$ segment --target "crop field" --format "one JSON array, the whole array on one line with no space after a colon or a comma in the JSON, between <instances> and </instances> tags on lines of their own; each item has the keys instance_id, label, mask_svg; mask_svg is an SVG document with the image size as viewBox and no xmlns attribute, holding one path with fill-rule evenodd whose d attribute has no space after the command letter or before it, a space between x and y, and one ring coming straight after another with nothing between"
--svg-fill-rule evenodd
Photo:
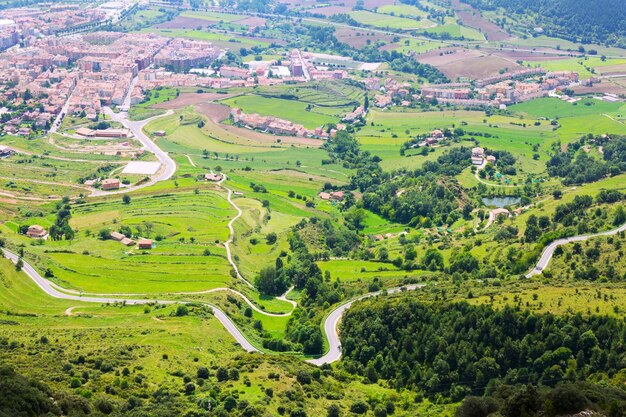
<instances>
[{"instance_id":1,"label":"crop field","mask_svg":"<svg viewBox=\"0 0 626 417\"><path fill-rule=\"evenodd\" d=\"M377 155L380 149L384 154L386 148L388 158L393 158L393 148L397 147L396 159L392 162L388 159L384 162L392 166L399 164L403 167L403 160L419 160L425 157L417 156L408 158L399 156L399 147L414 136L427 133L433 130L448 127L462 127L466 132L488 134L493 137L474 136L481 145L493 149L508 150L516 156L528 172L540 172L544 170L544 163L532 160L532 147L536 144L542 145L539 152L543 161L547 160L547 152L550 146L545 142L554 137L550 124L544 121L540 126L533 126L532 121L512 117L500 116L485 117L484 112L472 111L416 112L386 112L375 110L371 110L368 115L367 124L357 134L359 141L363 144L364 148ZM429 154L429 158L436 158L436 155ZM526 128L520 125L526 122ZM469 133L465 137L473 136Z\"/></svg>"},{"instance_id":2,"label":"crop field","mask_svg":"<svg viewBox=\"0 0 626 417\"><path fill-rule=\"evenodd\" d=\"M390 35L385 35L375 32L371 32L364 28L362 29L342 27L338 27L335 34L338 40L353 47L361 48L368 44L375 44L379 40L387 43L392 41L393 37Z\"/></svg>"},{"instance_id":3,"label":"crop field","mask_svg":"<svg viewBox=\"0 0 626 417\"><path fill-rule=\"evenodd\" d=\"M312 83L308 85L300 86L270 86L257 89L257 94L267 97L274 97L279 98L287 96L295 100L322 107L330 107L353 106L363 103L365 93L364 90L344 83L332 81L317 83Z\"/></svg>"},{"instance_id":4,"label":"crop field","mask_svg":"<svg viewBox=\"0 0 626 417\"><path fill-rule=\"evenodd\" d=\"M393 5L385 5L377 8L376 12L380 14L386 14L393 15L401 17L420 18L427 18L428 13L414 6L403 4L395 4Z\"/></svg>"},{"instance_id":5,"label":"crop field","mask_svg":"<svg viewBox=\"0 0 626 417\"><path fill-rule=\"evenodd\" d=\"M398 42L389 44L382 47L383 50L397 50L398 52L407 53L411 52L419 54L431 51L440 48L446 44L437 41L433 41L418 39L410 39L402 39Z\"/></svg>"},{"instance_id":6,"label":"crop field","mask_svg":"<svg viewBox=\"0 0 626 417\"><path fill-rule=\"evenodd\" d=\"M615 72L622 73L626 72L626 59L607 59L603 61L599 58L575 58L551 60L524 62L533 67L540 67L544 68L548 71L573 71L578 72L581 79L586 79L606 73L610 73Z\"/></svg>"},{"instance_id":7,"label":"crop field","mask_svg":"<svg viewBox=\"0 0 626 417\"><path fill-rule=\"evenodd\" d=\"M380 14L362 10L350 12L350 16L355 20L360 23L381 28L387 28L405 30L423 29L432 27L434 23L427 20L419 20L402 17L398 17L384 14Z\"/></svg>"},{"instance_id":8,"label":"crop field","mask_svg":"<svg viewBox=\"0 0 626 417\"><path fill-rule=\"evenodd\" d=\"M180 14L180 16L201 19L210 21L223 22L233 22L244 19L247 17L236 14L232 14L215 12L203 11L185 11Z\"/></svg>"},{"instance_id":9,"label":"crop field","mask_svg":"<svg viewBox=\"0 0 626 417\"><path fill-rule=\"evenodd\" d=\"M595 115L601 115L605 113L611 114L616 113L626 113L626 106L622 103L612 103L594 99L584 99L574 104L568 103L562 100L553 98L544 98L509 106L511 111L524 113L532 117L559 118L557 119Z\"/></svg>"},{"instance_id":10,"label":"crop field","mask_svg":"<svg viewBox=\"0 0 626 417\"><path fill-rule=\"evenodd\" d=\"M331 123L336 123L345 109L342 107L326 107L307 110L308 104L299 101L287 100L276 98L266 98L261 96L251 95L235 97L222 102L234 108L240 108L243 112L248 114L255 113L266 116L272 116L285 119L311 129Z\"/></svg>"},{"instance_id":11,"label":"crop field","mask_svg":"<svg viewBox=\"0 0 626 417\"><path fill-rule=\"evenodd\" d=\"M142 29L142 33L154 33L161 36L185 38L212 42L217 46L226 48L237 49L244 47L247 48L251 48L255 46L260 46L267 47L271 43L266 40L255 38L249 38L242 36L218 33L192 29L167 29L150 28L146 29Z\"/></svg>"},{"instance_id":12,"label":"crop field","mask_svg":"<svg viewBox=\"0 0 626 417\"><path fill-rule=\"evenodd\" d=\"M536 37L528 37L527 39L517 38L514 40L510 40L504 44L508 44L518 46L534 47L538 48L543 47L558 49L562 51L570 51L575 54L578 54L578 49L580 45L563 39L553 38L546 36L538 36ZM601 55L626 57L626 51L623 49L593 44L585 45L586 49L594 49Z\"/></svg>"},{"instance_id":13,"label":"crop field","mask_svg":"<svg viewBox=\"0 0 626 417\"><path fill-rule=\"evenodd\" d=\"M199 291L226 285L231 280L224 250L220 243L229 238L226 224L235 213L225 199L224 193L208 189L206 184L198 184L199 192L183 192L171 195L159 195L134 198L131 204L123 204L121 200L89 203L75 207L71 224L78 236L72 241L49 241L32 249L42 267L51 269L57 282L74 289L96 293L159 293L177 291ZM101 229L116 230L126 225L137 235L157 240L156 247L149 251L139 251L112 240L98 240L98 234ZM25 243L29 239L20 237Z\"/></svg>"},{"instance_id":14,"label":"crop field","mask_svg":"<svg viewBox=\"0 0 626 417\"><path fill-rule=\"evenodd\" d=\"M429 33L437 34L448 33L452 37L458 38L463 37L467 40L472 41L484 41L485 39L484 35L478 30L473 28L460 25L453 20L455 19L447 18L445 25L439 25L434 27L426 28L425 31Z\"/></svg>"},{"instance_id":15,"label":"crop field","mask_svg":"<svg viewBox=\"0 0 626 417\"><path fill-rule=\"evenodd\" d=\"M247 154L252 156L260 152L276 152L282 150L278 143L274 148L273 144L276 140L253 144L249 139L246 143L242 142L246 137L238 137L236 132L231 132L228 128L216 123L207 123L203 129L198 129L196 123L200 120L196 113L197 121L192 123L181 122L178 115L169 116L155 120L146 127L146 131L152 132L164 129L168 135L164 138L160 138L156 141L161 147L169 152L174 152L184 154L199 154L205 149L212 153L227 154L242 155Z\"/></svg>"}]
</instances>

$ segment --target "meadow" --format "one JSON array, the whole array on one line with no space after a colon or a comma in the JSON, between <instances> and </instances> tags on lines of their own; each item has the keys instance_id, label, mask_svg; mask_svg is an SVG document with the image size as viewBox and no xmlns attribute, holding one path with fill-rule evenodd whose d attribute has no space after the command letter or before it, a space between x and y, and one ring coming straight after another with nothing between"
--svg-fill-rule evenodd
<instances>
[{"instance_id":1,"label":"meadow","mask_svg":"<svg viewBox=\"0 0 626 417\"><path fill-rule=\"evenodd\" d=\"M346 109L342 107L326 107L322 108L314 107L307 111L309 105L303 102L276 98L268 98L255 95L245 95L234 97L221 102L228 105L233 108L240 108L245 114L257 113L264 116L272 116L285 119L297 124L300 124L309 129L320 127L330 123L336 123Z\"/></svg>"},{"instance_id":2,"label":"meadow","mask_svg":"<svg viewBox=\"0 0 626 417\"><path fill-rule=\"evenodd\" d=\"M484 35L479 31L473 28L463 26L453 22L450 22L443 25L440 25L435 27L427 28L425 32L439 35L448 33L447 34L452 37L457 38L463 37L465 40L472 41L484 41L485 39Z\"/></svg>"},{"instance_id":3,"label":"meadow","mask_svg":"<svg viewBox=\"0 0 626 417\"><path fill-rule=\"evenodd\" d=\"M364 149L381 156L385 167L417 167L427 160L433 160L446 149L438 148L427 156L418 156L402 157L399 152L401 145L416 135L425 134L437 129L460 127L467 132L465 139L474 137L480 145L491 149L511 151L519 161L525 172L536 173L544 172L545 167L544 162L548 157L549 143L555 136L547 122L543 122L538 126L534 126L532 120L522 119L518 117L495 115L488 117L481 111L450 110L425 112L405 111L390 112L371 109L368 115L366 125L356 135ZM532 157L534 145L540 145L540 159L535 161ZM472 133L488 134L492 137L473 136ZM466 142L464 146L473 146Z\"/></svg>"},{"instance_id":4,"label":"meadow","mask_svg":"<svg viewBox=\"0 0 626 417\"><path fill-rule=\"evenodd\" d=\"M419 20L402 17L393 16L388 14L380 14L362 10L350 12L350 16L356 21L363 24L381 28L386 28L404 30L410 30L428 28L432 26L434 23L427 20Z\"/></svg>"},{"instance_id":5,"label":"meadow","mask_svg":"<svg viewBox=\"0 0 626 417\"><path fill-rule=\"evenodd\" d=\"M409 5L405 4L392 4L381 6L376 9L376 13L383 14L395 15L401 17L422 18L426 18L428 14L422 10L414 6Z\"/></svg>"},{"instance_id":6,"label":"meadow","mask_svg":"<svg viewBox=\"0 0 626 417\"><path fill-rule=\"evenodd\" d=\"M193 29L169 29L147 28L140 31L144 33L154 33L158 35L176 38L185 38L212 42L218 46L232 49L249 48L257 46L268 47L270 42L263 40L230 34L225 34Z\"/></svg>"}]
</instances>

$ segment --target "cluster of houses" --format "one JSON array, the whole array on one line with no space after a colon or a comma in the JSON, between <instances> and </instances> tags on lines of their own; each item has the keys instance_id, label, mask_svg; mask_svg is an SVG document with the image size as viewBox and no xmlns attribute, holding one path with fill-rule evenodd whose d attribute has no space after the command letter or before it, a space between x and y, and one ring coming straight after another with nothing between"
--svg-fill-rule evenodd
<instances>
[{"instance_id":1,"label":"cluster of houses","mask_svg":"<svg viewBox=\"0 0 626 417\"><path fill-rule=\"evenodd\" d=\"M139 249L152 249L154 246L152 239L140 238L137 242L127 237L123 234L118 232L111 232L110 235L111 239L117 241L126 246L134 246L136 243Z\"/></svg>"},{"instance_id":2,"label":"cluster of houses","mask_svg":"<svg viewBox=\"0 0 626 417\"><path fill-rule=\"evenodd\" d=\"M374 105L379 108L384 108L396 103L406 107L410 105L412 101L419 99L419 95L415 94L411 94L410 84L406 83L401 84L396 80L392 78L387 78L382 86L378 78L368 78L363 81L368 90L374 90L379 91L383 94L378 94L374 96Z\"/></svg>"},{"instance_id":3,"label":"cluster of houses","mask_svg":"<svg viewBox=\"0 0 626 417\"><path fill-rule=\"evenodd\" d=\"M254 129L273 134L322 139L327 139L332 136L322 128L324 127L318 127L314 129L308 129L301 125L290 121L281 119L271 116L262 116L258 114L247 114L238 108L231 109L231 116L234 123L250 129Z\"/></svg>"},{"instance_id":4,"label":"cluster of houses","mask_svg":"<svg viewBox=\"0 0 626 417\"><path fill-rule=\"evenodd\" d=\"M481 80L476 80L474 89L469 83L458 83L438 84L421 88L422 97L428 100L435 99L440 102L461 105L475 105L494 106L504 108L508 105L547 96L550 91L566 88L580 79L578 73L569 71L547 72L541 68L533 68L511 73L507 73Z\"/></svg>"},{"instance_id":5,"label":"cluster of houses","mask_svg":"<svg viewBox=\"0 0 626 417\"><path fill-rule=\"evenodd\" d=\"M319 198L323 200L330 201L339 202L343 200L345 196L345 195L344 191L335 191L333 192L320 192L318 195Z\"/></svg>"},{"instance_id":6,"label":"cluster of houses","mask_svg":"<svg viewBox=\"0 0 626 417\"><path fill-rule=\"evenodd\" d=\"M342 121L345 122L349 123L353 123L365 117L367 111L364 106L358 106L357 108L343 116Z\"/></svg>"},{"instance_id":7,"label":"cluster of houses","mask_svg":"<svg viewBox=\"0 0 626 417\"><path fill-rule=\"evenodd\" d=\"M487 163L495 164L496 160L496 157L492 155L486 155L484 149L480 147L474 147L472 150L471 160L473 165L481 165L486 162Z\"/></svg>"},{"instance_id":8,"label":"cluster of houses","mask_svg":"<svg viewBox=\"0 0 626 417\"><path fill-rule=\"evenodd\" d=\"M432 146L437 144L446 138L443 131L439 129L436 129L431 132L429 137L426 138L422 141L417 144L418 147L428 146Z\"/></svg>"}]
</instances>

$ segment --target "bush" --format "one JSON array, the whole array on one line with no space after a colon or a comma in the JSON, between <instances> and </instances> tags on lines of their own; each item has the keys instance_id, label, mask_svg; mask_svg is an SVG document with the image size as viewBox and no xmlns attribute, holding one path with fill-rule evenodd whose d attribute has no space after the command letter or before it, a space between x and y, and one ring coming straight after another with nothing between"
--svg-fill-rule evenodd
<instances>
[{"instance_id":1,"label":"bush","mask_svg":"<svg viewBox=\"0 0 626 417\"><path fill-rule=\"evenodd\" d=\"M114 410L115 408L113 403L108 399L104 397L99 397L94 403L94 404L97 410L106 415L111 414Z\"/></svg>"},{"instance_id":2,"label":"bush","mask_svg":"<svg viewBox=\"0 0 626 417\"><path fill-rule=\"evenodd\" d=\"M209 372L208 368L204 367L202 367L197 370L197 377L201 379L208 379L209 377Z\"/></svg>"},{"instance_id":3,"label":"bush","mask_svg":"<svg viewBox=\"0 0 626 417\"><path fill-rule=\"evenodd\" d=\"M337 404L331 404L327 409L327 417L339 417L341 416L341 412L339 406L335 405Z\"/></svg>"},{"instance_id":4,"label":"bush","mask_svg":"<svg viewBox=\"0 0 626 417\"><path fill-rule=\"evenodd\" d=\"M220 382L229 380L228 379L228 371L227 369L223 367L219 367L217 370L216 375L217 378Z\"/></svg>"},{"instance_id":5,"label":"bush","mask_svg":"<svg viewBox=\"0 0 626 417\"><path fill-rule=\"evenodd\" d=\"M470 396L465 399L461 405L456 411L455 416L458 417L485 417L494 412L498 410L497 402L491 398L483 398Z\"/></svg>"},{"instance_id":6,"label":"bush","mask_svg":"<svg viewBox=\"0 0 626 417\"><path fill-rule=\"evenodd\" d=\"M312 380L311 374L308 371L302 370L297 373L296 378L299 383L306 385L306 384L310 384Z\"/></svg>"},{"instance_id":7,"label":"bush","mask_svg":"<svg viewBox=\"0 0 626 417\"><path fill-rule=\"evenodd\" d=\"M362 401L357 401L350 405L350 411L356 414L365 414L368 410L369 409L368 404Z\"/></svg>"},{"instance_id":8,"label":"bush","mask_svg":"<svg viewBox=\"0 0 626 417\"><path fill-rule=\"evenodd\" d=\"M175 315L180 317L183 316L187 316L189 312L188 307L185 305L179 305L176 310Z\"/></svg>"}]
</instances>

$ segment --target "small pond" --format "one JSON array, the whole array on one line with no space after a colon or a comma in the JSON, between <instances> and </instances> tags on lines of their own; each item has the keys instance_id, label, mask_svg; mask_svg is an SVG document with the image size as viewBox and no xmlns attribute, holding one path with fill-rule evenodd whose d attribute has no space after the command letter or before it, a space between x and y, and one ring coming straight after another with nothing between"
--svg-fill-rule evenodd
<instances>
[{"instance_id":1,"label":"small pond","mask_svg":"<svg viewBox=\"0 0 626 417\"><path fill-rule=\"evenodd\" d=\"M482 202L487 206L491 206L501 208L508 206L517 204L521 201L521 197L506 196L508 197L497 197L489 198L483 197Z\"/></svg>"}]
</instances>

